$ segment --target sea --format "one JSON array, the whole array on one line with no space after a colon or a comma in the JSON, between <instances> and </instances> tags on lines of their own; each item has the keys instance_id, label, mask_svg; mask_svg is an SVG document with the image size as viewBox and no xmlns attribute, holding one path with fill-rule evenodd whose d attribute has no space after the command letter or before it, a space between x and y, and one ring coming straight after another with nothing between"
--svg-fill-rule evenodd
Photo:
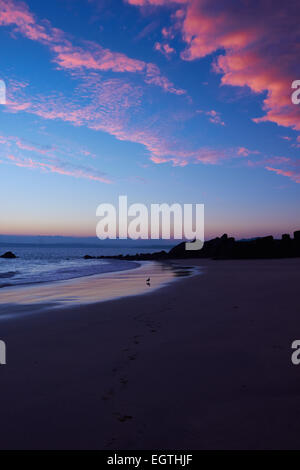
<instances>
[{"instance_id":1,"label":"sea","mask_svg":"<svg viewBox=\"0 0 300 470\"><path fill-rule=\"evenodd\" d=\"M56 244L4 243L0 243L0 256L6 252L11 251L18 257L15 259L8 259L0 258L0 288L19 285L34 284L66 280L81 277L111 272L127 270L136 267L138 263L128 261L109 259L102 260L97 259L85 260L83 257L87 254L93 256L145 253L149 253L162 250L169 251L173 245L160 244L146 246L137 244L112 246L108 246L104 244Z\"/></svg>"}]
</instances>

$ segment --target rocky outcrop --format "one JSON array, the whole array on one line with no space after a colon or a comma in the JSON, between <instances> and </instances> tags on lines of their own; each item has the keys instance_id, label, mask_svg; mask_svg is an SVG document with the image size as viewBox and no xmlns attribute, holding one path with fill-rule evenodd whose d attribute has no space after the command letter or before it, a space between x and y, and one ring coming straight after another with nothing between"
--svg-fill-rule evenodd
<instances>
[{"instance_id":1,"label":"rocky outcrop","mask_svg":"<svg viewBox=\"0 0 300 470\"><path fill-rule=\"evenodd\" d=\"M0 256L0 258L10 259L14 259L18 257L13 253L9 251L10 252L7 252Z\"/></svg>"},{"instance_id":2,"label":"rocky outcrop","mask_svg":"<svg viewBox=\"0 0 300 470\"><path fill-rule=\"evenodd\" d=\"M163 250L163 251L152 253L141 254L129 255L123 255L123 254L107 256L94 256L86 255L82 258L89 260L87 259L112 259L127 260L131 261L142 260L153 260L166 259L170 258L169 253Z\"/></svg>"},{"instance_id":3,"label":"rocky outcrop","mask_svg":"<svg viewBox=\"0 0 300 470\"><path fill-rule=\"evenodd\" d=\"M288 234L284 234L280 240L274 239L273 236L260 237L249 240L244 240L236 241L233 237L229 237L225 234L221 236L205 242L201 250L187 251L185 248L185 242L180 243L171 249L168 253L164 251L146 254L107 256L92 257L87 255L83 258L88 259L96 258L100 259L104 258L139 261L146 260L180 259L197 258L228 259L252 259L275 258L283 258L300 257L300 231L295 231L293 240Z\"/></svg>"},{"instance_id":4,"label":"rocky outcrop","mask_svg":"<svg viewBox=\"0 0 300 470\"><path fill-rule=\"evenodd\" d=\"M245 240L237 241L233 238L226 235L205 242L202 250L191 252L186 251L183 243L173 248L169 253L171 257L180 258L199 258L228 259L252 259L275 258L279 258L300 257L300 232L295 232L293 240L288 234L284 234L280 240L276 240L271 236L261 237L249 240Z\"/></svg>"}]
</instances>

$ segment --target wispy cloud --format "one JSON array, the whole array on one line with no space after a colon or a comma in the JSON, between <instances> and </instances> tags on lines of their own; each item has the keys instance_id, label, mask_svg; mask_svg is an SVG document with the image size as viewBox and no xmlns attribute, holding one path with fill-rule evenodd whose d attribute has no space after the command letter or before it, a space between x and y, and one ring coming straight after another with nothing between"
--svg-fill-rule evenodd
<instances>
[{"instance_id":1,"label":"wispy cloud","mask_svg":"<svg viewBox=\"0 0 300 470\"><path fill-rule=\"evenodd\" d=\"M178 126L176 115L173 121L172 115L168 115L165 120L161 113L157 116L145 114L140 105L142 99L147 100L143 90L120 79L103 80L96 75L80 74L76 76L82 80L71 97L66 98L58 94L54 96L34 95L29 93L30 87L15 87L12 93L9 86L7 109L13 112L17 109L22 109L23 112L33 114L48 120L60 120L76 126L84 126L94 130L107 132L122 141L128 141L143 145L149 153L150 159L155 163L170 162L174 165L183 166L189 163L206 163L215 164L228 158L231 153L226 156L223 151L205 148L191 148L191 143L184 138L175 137ZM131 121L135 115L137 119Z\"/></svg>"},{"instance_id":2,"label":"wispy cloud","mask_svg":"<svg viewBox=\"0 0 300 470\"><path fill-rule=\"evenodd\" d=\"M11 148L12 145L14 145L19 149L28 151L33 152L37 154L44 155L49 154L51 150L50 148L45 148L44 146L40 146L27 141L20 138L16 136L6 136L0 135L0 144L4 145L7 147Z\"/></svg>"},{"instance_id":3,"label":"wispy cloud","mask_svg":"<svg viewBox=\"0 0 300 470\"><path fill-rule=\"evenodd\" d=\"M72 162L65 159L71 156L63 149L57 147L46 148L37 144L33 144L18 137L14 136L6 136L0 135L0 148L1 162L11 164L20 167L39 170L45 172L57 173L63 175L71 176L77 178L82 178L109 184L112 182L105 173L91 167L85 165L75 164L73 160ZM83 150L89 154L86 150ZM72 154L72 160L74 159Z\"/></svg>"},{"instance_id":4,"label":"wispy cloud","mask_svg":"<svg viewBox=\"0 0 300 470\"><path fill-rule=\"evenodd\" d=\"M167 57L175 53L175 49L168 44L169 43L164 43L156 42L154 46L154 48L155 50L160 52Z\"/></svg>"},{"instance_id":5,"label":"wispy cloud","mask_svg":"<svg viewBox=\"0 0 300 470\"><path fill-rule=\"evenodd\" d=\"M130 73L141 74L144 78L146 83L160 87L166 92L177 94L185 94L184 90L175 87L173 83L161 74L160 70L155 64L149 63L129 57L125 54L105 48L95 42L89 41L81 41L81 45L74 45L73 42L65 32L52 26L48 20L38 21L25 3L12 0L0 0L0 25L13 27L14 34L19 33L31 40L40 42L49 48L53 55L53 61L57 63L60 68L67 70L109 71L121 73L125 72Z\"/></svg>"},{"instance_id":6,"label":"wispy cloud","mask_svg":"<svg viewBox=\"0 0 300 470\"><path fill-rule=\"evenodd\" d=\"M233 148L212 148L192 142L182 135L178 136L178 122L170 115L161 113L156 124L154 113L145 113L145 102L148 88L143 83L156 86L174 95L184 95L185 91L174 86L161 72L158 66L103 47L95 42L81 41L71 38L64 32L55 28L46 20L38 21L25 3L0 0L0 24L13 28L13 35L21 34L29 39L40 42L49 48L52 54L52 60L58 68L67 71L74 80L75 88L71 90L67 97L58 92L49 96L33 93L27 83L10 83L8 87L7 109L11 112L26 112L48 120L60 120L75 126L84 126L94 130L107 132L118 139L136 143L145 147L152 162L158 164L169 162L176 166L184 166L191 163L216 164L259 153L243 147ZM229 1L229 9L223 12L223 7L215 5L214 0L208 4L206 0L179 0L175 1L161 0L130 0L129 4L141 6L172 6L171 17L174 25L163 29L164 40L172 38L179 30L187 46L181 56L185 60L193 60L223 49L224 54L218 56L214 69L223 73L222 83L241 86L248 85L255 92L270 91L266 99L273 99L273 94L278 91L283 82L279 80L278 90L272 80L265 89L265 75L261 75L255 61L248 64L258 72L257 82L253 79L241 80L247 76L240 71L245 67L244 58L253 48L261 53L259 46L253 43L252 27L253 11L248 7L249 18L242 12L237 13ZM51 161L39 161L36 167L44 167L51 171L61 168L79 177L88 174L93 175L107 183L107 178L96 174L93 169L76 168L66 167ZM203 112L212 124L224 126L225 122L218 111L213 109ZM164 48L167 54L172 52L168 42L159 43L158 49ZM130 74L142 78L139 83L127 79ZM10 154L21 158L19 164L31 164L26 156L24 160L14 153ZM233 61L229 69L225 70L225 61ZM258 35L258 43L265 37ZM287 112L284 106L282 117ZM253 32L257 31L254 21ZM105 72L111 72L108 79ZM243 27L238 24L241 19ZM181 99L173 96L173 100Z\"/></svg>"},{"instance_id":7,"label":"wispy cloud","mask_svg":"<svg viewBox=\"0 0 300 470\"><path fill-rule=\"evenodd\" d=\"M299 184L300 184L300 171L290 170L285 170L266 166L266 170L274 172L278 175L285 176L289 178L293 181Z\"/></svg>"},{"instance_id":8,"label":"wispy cloud","mask_svg":"<svg viewBox=\"0 0 300 470\"><path fill-rule=\"evenodd\" d=\"M238 155L242 156L247 157L252 154L252 155L256 155L260 154L260 152L256 150L251 150L245 147L239 147L237 150Z\"/></svg>"},{"instance_id":9,"label":"wispy cloud","mask_svg":"<svg viewBox=\"0 0 300 470\"><path fill-rule=\"evenodd\" d=\"M57 173L63 175L87 179L107 184L111 183L111 181L95 172L91 173L91 169L77 166L76 168L68 163L57 165L51 163L47 163L34 160L30 158L23 158L14 156L10 154L7 158L11 162L15 165L19 167L34 169L38 169L44 172L48 172Z\"/></svg>"},{"instance_id":10,"label":"wispy cloud","mask_svg":"<svg viewBox=\"0 0 300 470\"><path fill-rule=\"evenodd\" d=\"M284 156L276 155L271 156L264 156L264 158L247 160L247 165L250 167L262 167L271 172L275 173L280 176L284 176L287 177L296 183L300 183L300 160L293 158ZM244 156L248 156L246 152Z\"/></svg>"},{"instance_id":11,"label":"wispy cloud","mask_svg":"<svg viewBox=\"0 0 300 470\"><path fill-rule=\"evenodd\" d=\"M225 126L225 122L222 120L221 113L214 110L205 111L203 110L197 110L197 113L202 113L206 115L211 123L223 126Z\"/></svg>"},{"instance_id":12,"label":"wispy cloud","mask_svg":"<svg viewBox=\"0 0 300 470\"><path fill-rule=\"evenodd\" d=\"M155 164L170 163L174 166L185 166L189 164L208 164L212 165L221 164L237 158L253 155L258 155L260 151L247 149L246 147L228 148L220 148L202 147L177 134L178 125L177 116L168 115L165 120L161 112L158 117L144 115L140 107L141 100L146 101L143 90L119 79L113 79L105 81L94 75L87 77L84 73L82 77L82 82L76 89L75 95L67 99L59 95L49 97L29 94L26 87L15 89L13 94L8 96L8 109L14 110L16 106L22 108L23 102L28 105L22 110L48 120L60 120L76 126L84 126L96 131L104 131L122 141L127 141L139 144L145 147L149 155L150 160ZM215 118L217 113L206 112L208 116ZM132 116L137 115L137 120L132 121Z\"/></svg>"}]
</instances>

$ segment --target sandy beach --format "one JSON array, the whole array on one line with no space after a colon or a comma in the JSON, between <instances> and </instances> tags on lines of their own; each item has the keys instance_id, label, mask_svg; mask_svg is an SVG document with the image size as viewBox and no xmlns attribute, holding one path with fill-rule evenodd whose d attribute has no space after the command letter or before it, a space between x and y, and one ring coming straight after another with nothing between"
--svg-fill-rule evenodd
<instances>
[{"instance_id":1,"label":"sandy beach","mask_svg":"<svg viewBox=\"0 0 300 470\"><path fill-rule=\"evenodd\" d=\"M201 267L202 274L184 278L146 294L75 307L54 309L33 315L2 319L0 323L0 338L7 344L7 364L0 367L0 448L5 449L218 449L299 449L300 416L300 368L291 363L291 341L300 338L300 314L299 299L300 259L229 261L189 260L187 264ZM187 261L177 262L185 267Z\"/></svg>"}]
</instances>

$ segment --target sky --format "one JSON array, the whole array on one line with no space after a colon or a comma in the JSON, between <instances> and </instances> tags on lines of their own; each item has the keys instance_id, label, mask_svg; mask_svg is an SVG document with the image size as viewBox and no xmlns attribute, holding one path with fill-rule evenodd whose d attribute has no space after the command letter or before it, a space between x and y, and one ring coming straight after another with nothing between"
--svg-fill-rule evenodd
<instances>
[{"instance_id":1,"label":"sky","mask_svg":"<svg viewBox=\"0 0 300 470\"><path fill-rule=\"evenodd\" d=\"M291 102L291 83L300 78L299 54L300 50L300 1L256 0L74 0L31 1L0 0L0 79L6 84L6 104L0 104L0 162L1 234L34 235L96 236L96 208L101 203L117 204L119 195L128 195L128 203L188 203L205 205L205 239L225 233L240 238L292 232L300 228L300 106Z\"/></svg>"}]
</instances>

